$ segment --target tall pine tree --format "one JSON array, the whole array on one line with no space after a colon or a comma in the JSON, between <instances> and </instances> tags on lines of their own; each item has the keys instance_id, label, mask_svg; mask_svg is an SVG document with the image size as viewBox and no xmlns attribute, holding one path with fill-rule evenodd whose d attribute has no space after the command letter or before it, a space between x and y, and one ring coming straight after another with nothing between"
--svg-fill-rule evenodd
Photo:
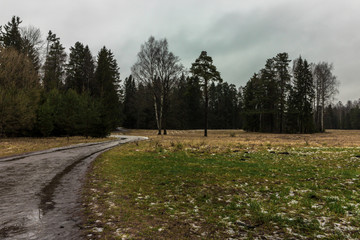
<instances>
[{"instance_id":1,"label":"tall pine tree","mask_svg":"<svg viewBox=\"0 0 360 240\"><path fill-rule=\"evenodd\" d=\"M209 100L208 89L210 82L215 82L217 81L222 82L222 79L215 65L213 65L213 61L211 57L207 55L207 51L202 51L200 55L195 61L192 65L190 72L194 75L192 76L197 76L201 82L202 88L203 86L203 91L205 100L204 109L204 134L205 138L207 136L208 122L208 114Z\"/></svg>"}]
</instances>

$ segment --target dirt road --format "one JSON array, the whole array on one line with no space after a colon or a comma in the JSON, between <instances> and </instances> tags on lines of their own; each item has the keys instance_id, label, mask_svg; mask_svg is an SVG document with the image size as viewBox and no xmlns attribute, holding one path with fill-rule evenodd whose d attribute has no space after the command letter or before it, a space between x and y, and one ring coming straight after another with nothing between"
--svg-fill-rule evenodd
<instances>
[{"instance_id":1,"label":"dirt road","mask_svg":"<svg viewBox=\"0 0 360 240\"><path fill-rule=\"evenodd\" d=\"M0 158L0 239L77 239L81 238L81 219L80 214L81 208L81 204L79 200L82 180L89 165L97 156L103 152L120 144L133 141L143 140L145 138L130 136L122 136L118 140L99 143L82 144L74 146L60 148L37 152L14 157Z\"/></svg>"}]
</instances>

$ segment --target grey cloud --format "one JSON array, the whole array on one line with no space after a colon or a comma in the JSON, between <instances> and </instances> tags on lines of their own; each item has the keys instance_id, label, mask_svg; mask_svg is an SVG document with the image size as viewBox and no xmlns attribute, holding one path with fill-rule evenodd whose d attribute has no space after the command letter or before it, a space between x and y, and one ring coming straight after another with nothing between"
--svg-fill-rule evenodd
<instances>
[{"instance_id":1,"label":"grey cloud","mask_svg":"<svg viewBox=\"0 0 360 240\"><path fill-rule=\"evenodd\" d=\"M169 41L170 49L181 58L184 65L188 69L203 49L209 52L225 80L238 86L245 84L247 80L265 64L266 59L274 56L280 52L288 52L291 59L302 56L312 62L326 61L334 63L335 73L341 82L339 100L357 99L359 94L356 88L360 71L360 61L357 55L360 49L360 34L357 30L360 23L360 2L356 0L339 1L319 0L272 0L229 0L225 1L215 0L176 0L172 1L160 0L138 0L130 1L120 0L89 1L81 0L47 1L43 0L23 1L2 0L0 20L1 25L9 21L12 15L19 15L26 25L30 24L40 28L45 36L48 30L53 30L61 39L64 46L70 48L77 40L89 45L94 55L104 44L113 51L118 61L123 79L130 74L130 67L134 63L141 44L147 40L150 35L160 38L166 37Z\"/></svg>"}]
</instances>

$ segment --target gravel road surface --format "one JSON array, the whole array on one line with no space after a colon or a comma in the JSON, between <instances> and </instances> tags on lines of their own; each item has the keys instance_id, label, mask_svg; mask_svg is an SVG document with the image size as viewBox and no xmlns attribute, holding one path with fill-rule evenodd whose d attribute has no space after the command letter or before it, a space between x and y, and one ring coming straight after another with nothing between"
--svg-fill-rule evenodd
<instances>
[{"instance_id":1,"label":"gravel road surface","mask_svg":"<svg viewBox=\"0 0 360 240\"><path fill-rule=\"evenodd\" d=\"M144 137L128 136L121 135L117 140L99 143L82 144L36 152L13 157L0 158L0 239L61 239L65 240L77 239L81 239L81 206L80 197L82 181L90 163L100 154L120 144L128 142L144 140Z\"/></svg>"}]
</instances>

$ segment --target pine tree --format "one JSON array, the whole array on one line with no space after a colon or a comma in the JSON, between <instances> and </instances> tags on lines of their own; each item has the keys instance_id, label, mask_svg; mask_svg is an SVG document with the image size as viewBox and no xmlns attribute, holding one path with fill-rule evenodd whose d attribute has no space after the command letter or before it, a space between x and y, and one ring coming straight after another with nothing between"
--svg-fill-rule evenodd
<instances>
[{"instance_id":1,"label":"pine tree","mask_svg":"<svg viewBox=\"0 0 360 240\"><path fill-rule=\"evenodd\" d=\"M213 61L211 57L207 55L207 51L202 51L200 55L192 65L190 71L193 75L198 77L201 82L201 84L203 88L203 90L205 101L204 110L205 108L204 114L205 118L204 127L204 134L205 138L207 136L208 122L208 110L209 102L208 89L210 82L215 82L217 81L222 82L222 80L220 74L217 70L215 65L213 65Z\"/></svg>"}]
</instances>

